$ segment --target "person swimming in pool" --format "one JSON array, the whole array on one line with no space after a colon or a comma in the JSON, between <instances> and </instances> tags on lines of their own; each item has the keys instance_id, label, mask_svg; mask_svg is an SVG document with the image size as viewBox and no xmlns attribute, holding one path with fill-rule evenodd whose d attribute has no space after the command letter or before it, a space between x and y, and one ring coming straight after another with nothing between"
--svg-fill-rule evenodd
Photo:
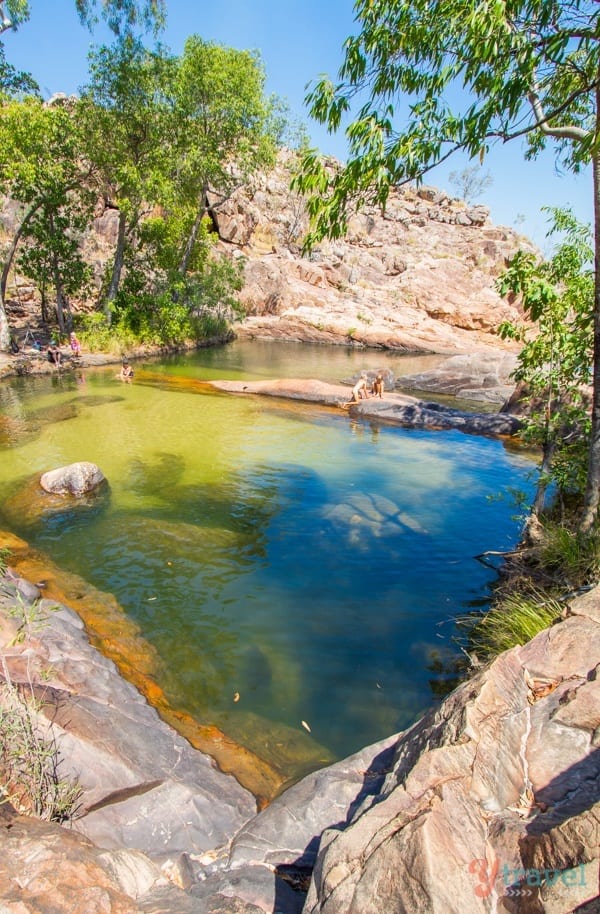
<instances>
[{"instance_id":1,"label":"person swimming in pool","mask_svg":"<svg viewBox=\"0 0 600 914\"><path fill-rule=\"evenodd\" d=\"M118 376L117 377L122 381L129 383L133 378L134 374L133 369L127 360L123 360L122 366Z\"/></svg>"}]
</instances>

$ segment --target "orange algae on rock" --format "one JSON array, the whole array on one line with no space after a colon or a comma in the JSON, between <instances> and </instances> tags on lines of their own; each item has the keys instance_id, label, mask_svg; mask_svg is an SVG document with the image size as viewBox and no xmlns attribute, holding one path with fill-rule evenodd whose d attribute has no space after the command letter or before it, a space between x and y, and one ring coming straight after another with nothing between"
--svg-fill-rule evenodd
<instances>
[{"instance_id":1,"label":"orange algae on rock","mask_svg":"<svg viewBox=\"0 0 600 914\"><path fill-rule=\"evenodd\" d=\"M260 808L268 804L281 790L288 778L250 750L235 742L216 726L202 724L186 712L173 707L156 678L161 669L161 660L154 648L143 637L138 626L128 617L112 595L98 591L78 576L61 570L49 559L30 548L27 542L8 532L0 531L0 548L10 549L10 565L20 576L40 587L44 597L66 605L73 609L83 621L91 643L102 653L114 662L122 676L134 685L159 714L161 718L183 736L197 749L211 756L223 772L233 775L239 783L254 795Z\"/></svg>"}]
</instances>

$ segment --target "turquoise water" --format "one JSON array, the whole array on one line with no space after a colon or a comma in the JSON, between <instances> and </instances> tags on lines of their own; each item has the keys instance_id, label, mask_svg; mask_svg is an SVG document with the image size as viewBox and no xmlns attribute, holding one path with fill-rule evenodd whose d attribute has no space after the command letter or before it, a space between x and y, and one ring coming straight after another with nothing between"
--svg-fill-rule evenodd
<instances>
[{"instance_id":1,"label":"turquoise water","mask_svg":"<svg viewBox=\"0 0 600 914\"><path fill-rule=\"evenodd\" d=\"M298 753L323 759L341 757L411 723L433 701L431 663L438 653L452 648L452 618L485 601L495 575L474 557L486 550L508 550L519 538L513 499L495 496L530 487L531 461L499 441L452 432L424 432L355 421L345 412L314 405L214 393L194 383L201 378L303 376L338 381L365 367L391 367L397 372L418 370L417 360L322 347L240 342L222 348L137 365L134 383L126 386L115 380L115 369L89 370L79 377L16 379L0 386L4 430L0 464L0 493L6 502L2 523L51 556L60 565L115 596L161 657L160 682L175 705L259 751L264 741L298 742ZM8 507L15 492L34 474L78 460L96 461L110 482L109 495L95 508L28 520Z\"/></svg>"}]
</instances>

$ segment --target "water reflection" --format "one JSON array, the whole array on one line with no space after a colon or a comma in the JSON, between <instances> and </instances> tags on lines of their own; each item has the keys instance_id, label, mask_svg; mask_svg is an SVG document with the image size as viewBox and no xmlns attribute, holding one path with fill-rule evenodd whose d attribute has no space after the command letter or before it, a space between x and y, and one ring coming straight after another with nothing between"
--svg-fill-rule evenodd
<instances>
[{"instance_id":1,"label":"water reflection","mask_svg":"<svg viewBox=\"0 0 600 914\"><path fill-rule=\"evenodd\" d=\"M64 512L59 521L43 516L30 525L24 509L4 509L3 522L52 556L57 563L115 596L160 658L160 684L175 705L207 723L214 723L287 773L295 775L410 724L431 701L431 658L449 646L448 626L440 632L439 622L460 614L468 600L483 598L494 573L472 558L486 549L510 548L518 534L510 501L487 498L512 487L527 489L530 464L520 452L507 450L501 442L450 432L413 431L352 419L346 413L313 405L212 393L203 382L208 376L301 376L337 380L361 367L384 364L384 355L333 353L323 347L295 347L295 363L275 345L245 344L141 366L125 391L109 371L87 372L85 388L53 387L50 381L23 384L21 379L0 392L2 408L23 430L2 450L0 495L14 497L26 476L81 459L97 462L110 482L110 494L99 510Z\"/></svg>"}]
</instances>

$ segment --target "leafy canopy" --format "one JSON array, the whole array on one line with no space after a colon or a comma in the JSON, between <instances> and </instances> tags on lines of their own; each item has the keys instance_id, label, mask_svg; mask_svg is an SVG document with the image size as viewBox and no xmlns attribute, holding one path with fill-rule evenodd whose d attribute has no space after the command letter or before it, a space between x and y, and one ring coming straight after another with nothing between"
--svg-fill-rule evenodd
<instances>
[{"instance_id":1,"label":"leafy canopy","mask_svg":"<svg viewBox=\"0 0 600 914\"><path fill-rule=\"evenodd\" d=\"M334 132L341 128L349 115L354 118L345 129L349 152L345 167L332 172L314 150L307 154L295 188L311 195L310 210L316 225L308 245L325 236L340 237L345 231L348 210L369 202L385 206L390 186L421 178L427 171L460 149L482 162L491 143L527 135L531 156L542 148L549 132L556 140L565 166L576 169L588 160L595 142L596 98L599 68L598 3L579 0L394 0L357 0L355 7L359 33L346 39L344 59L337 82L322 76L306 96L311 116Z\"/></svg>"},{"instance_id":2,"label":"leafy canopy","mask_svg":"<svg viewBox=\"0 0 600 914\"><path fill-rule=\"evenodd\" d=\"M156 32L163 27L165 19L165 0L74 0L76 9L82 24L91 29L97 24L100 18L105 21L111 30L118 35L137 30L152 30ZM15 28L30 18L30 0L5 0L5 7L8 18Z\"/></svg>"},{"instance_id":3,"label":"leafy canopy","mask_svg":"<svg viewBox=\"0 0 600 914\"><path fill-rule=\"evenodd\" d=\"M193 182L211 184L215 189L232 184L232 165L236 168L238 181L261 165L274 160L274 145L268 132L270 108L264 94L265 70L258 52L233 49L204 40L192 34L185 42L183 55L179 59L173 88L174 106L181 139L188 147L180 152L184 166Z\"/></svg>"},{"instance_id":4,"label":"leafy canopy","mask_svg":"<svg viewBox=\"0 0 600 914\"><path fill-rule=\"evenodd\" d=\"M593 324L594 286L592 237L590 228L579 223L569 210L548 209L552 220L549 234L560 233L561 240L552 257L542 262L530 252L518 251L499 280L498 289L503 296L509 293L521 296L524 312L532 323L520 325L506 322L498 327L501 337L516 339L523 343L514 378L524 383L531 398L532 410L524 420L523 438L542 448L544 456L541 486L553 481L561 492L583 492L586 476L586 450L589 446L590 428L589 410L585 394L591 379L593 360Z\"/></svg>"}]
</instances>

